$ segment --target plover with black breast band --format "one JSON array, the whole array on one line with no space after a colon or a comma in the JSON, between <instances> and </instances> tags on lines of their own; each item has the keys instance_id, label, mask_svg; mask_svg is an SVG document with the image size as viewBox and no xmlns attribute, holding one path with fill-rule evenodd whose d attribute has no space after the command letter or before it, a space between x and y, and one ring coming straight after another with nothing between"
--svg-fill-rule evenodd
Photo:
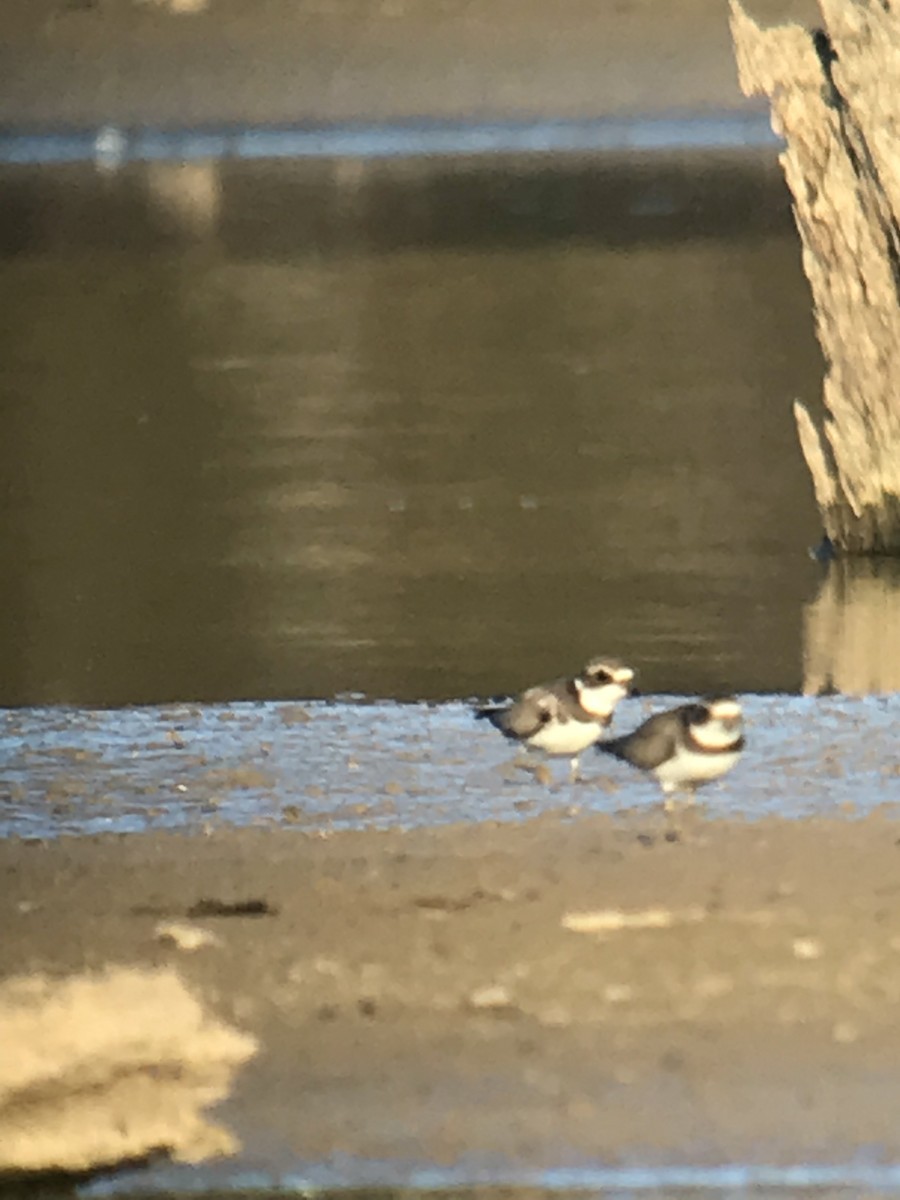
<instances>
[{"instance_id":1,"label":"plover with black breast band","mask_svg":"<svg viewBox=\"0 0 900 1200\"><path fill-rule=\"evenodd\" d=\"M635 672L618 659L594 656L576 676L532 686L510 701L480 706L475 712L476 718L489 720L506 738L530 750L536 750L551 756L570 757L570 779L579 779L579 756L600 738L611 722L617 703L631 692Z\"/></svg>"},{"instance_id":2,"label":"plover with black breast band","mask_svg":"<svg viewBox=\"0 0 900 1200\"><path fill-rule=\"evenodd\" d=\"M720 778L737 764L745 746L741 705L732 695L718 695L697 700L654 715L629 734L597 743L597 749L654 776L660 784L667 799L680 791L692 799L697 787Z\"/></svg>"}]
</instances>

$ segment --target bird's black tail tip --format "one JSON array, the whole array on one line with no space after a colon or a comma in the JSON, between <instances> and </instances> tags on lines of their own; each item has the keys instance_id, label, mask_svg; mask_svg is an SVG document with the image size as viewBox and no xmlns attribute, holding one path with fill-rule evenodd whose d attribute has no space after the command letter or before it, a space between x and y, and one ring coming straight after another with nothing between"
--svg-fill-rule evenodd
<instances>
[{"instance_id":1,"label":"bird's black tail tip","mask_svg":"<svg viewBox=\"0 0 900 1200\"><path fill-rule=\"evenodd\" d=\"M594 743L594 748L596 752L607 754L617 758L621 757L621 749L623 742L623 738L615 738L613 739L602 739Z\"/></svg>"}]
</instances>

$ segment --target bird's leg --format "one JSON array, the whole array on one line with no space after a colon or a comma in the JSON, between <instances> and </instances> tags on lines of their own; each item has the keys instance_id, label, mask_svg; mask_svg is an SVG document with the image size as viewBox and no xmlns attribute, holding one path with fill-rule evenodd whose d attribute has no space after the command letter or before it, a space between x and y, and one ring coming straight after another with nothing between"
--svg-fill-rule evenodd
<instances>
[{"instance_id":1,"label":"bird's leg","mask_svg":"<svg viewBox=\"0 0 900 1200\"><path fill-rule=\"evenodd\" d=\"M696 803L696 785L688 784L682 786L670 785L664 788L664 797L663 806L666 813L672 815L690 807Z\"/></svg>"},{"instance_id":2,"label":"bird's leg","mask_svg":"<svg viewBox=\"0 0 900 1200\"><path fill-rule=\"evenodd\" d=\"M576 754L570 761L569 781L573 783L581 781L580 766L580 756Z\"/></svg>"},{"instance_id":3,"label":"bird's leg","mask_svg":"<svg viewBox=\"0 0 900 1200\"><path fill-rule=\"evenodd\" d=\"M664 801L665 818L667 827L666 840L680 842L689 836L698 812L696 805L696 787L691 785L680 787L674 787Z\"/></svg>"},{"instance_id":4,"label":"bird's leg","mask_svg":"<svg viewBox=\"0 0 900 1200\"><path fill-rule=\"evenodd\" d=\"M541 759L523 755L514 761L513 766L517 769L527 772L538 782L547 786L552 782L552 772L546 762Z\"/></svg>"}]
</instances>

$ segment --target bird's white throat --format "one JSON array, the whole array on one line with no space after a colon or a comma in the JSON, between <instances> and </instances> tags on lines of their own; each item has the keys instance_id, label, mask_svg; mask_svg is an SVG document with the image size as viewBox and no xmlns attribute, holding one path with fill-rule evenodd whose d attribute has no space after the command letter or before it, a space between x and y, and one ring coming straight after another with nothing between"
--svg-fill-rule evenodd
<instances>
[{"instance_id":1,"label":"bird's white throat","mask_svg":"<svg viewBox=\"0 0 900 1200\"><path fill-rule=\"evenodd\" d=\"M616 706L628 693L628 688L620 682L611 682L596 686L585 685L581 680L575 679L575 687L579 702L584 711L593 716L600 718L607 718L611 716Z\"/></svg>"}]
</instances>

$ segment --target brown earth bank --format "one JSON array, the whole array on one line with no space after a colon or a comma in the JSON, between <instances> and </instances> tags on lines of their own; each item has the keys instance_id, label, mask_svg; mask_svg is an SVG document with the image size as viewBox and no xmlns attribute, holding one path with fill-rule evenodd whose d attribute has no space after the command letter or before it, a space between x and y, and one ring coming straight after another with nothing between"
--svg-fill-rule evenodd
<instances>
[{"instance_id":1,"label":"brown earth bank","mask_svg":"<svg viewBox=\"0 0 900 1200\"><path fill-rule=\"evenodd\" d=\"M727 0L567 0L562 7L528 0L5 0L0 17L0 121L12 124L143 124L186 126L214 122L380 121L415 116L466 118L541 114L568 117L742 106L728 30ZM747 6L765 24L794 20L813 25L819 20L815 0L755 0Z\"/></svg>"},{"instance_id":2,"label":"brown earth bank","mask_svg":"<svg viewBox=\"0 0 900 1200\"><path fill-rule=\"evenodd\" d=\"M524 822L324 835L274 830L221 830L207 836L160 834L0 843L0 970L4 976L173 965L190 990L219 1017L259 1039L260 1054L238 1074L234 1095L217 1114L244 1143L236 1163L278 1169L345 1156L392 1161L505 1165L502 1174L573 1164L845 1161L862 1153L900 1154L900 1031L896 1018L900 987L900 824L893 809L863 819L725 820L694 812L670 820L657 810L621 816L576 816L564 810Z\"/></svg>"}]
</instances>

